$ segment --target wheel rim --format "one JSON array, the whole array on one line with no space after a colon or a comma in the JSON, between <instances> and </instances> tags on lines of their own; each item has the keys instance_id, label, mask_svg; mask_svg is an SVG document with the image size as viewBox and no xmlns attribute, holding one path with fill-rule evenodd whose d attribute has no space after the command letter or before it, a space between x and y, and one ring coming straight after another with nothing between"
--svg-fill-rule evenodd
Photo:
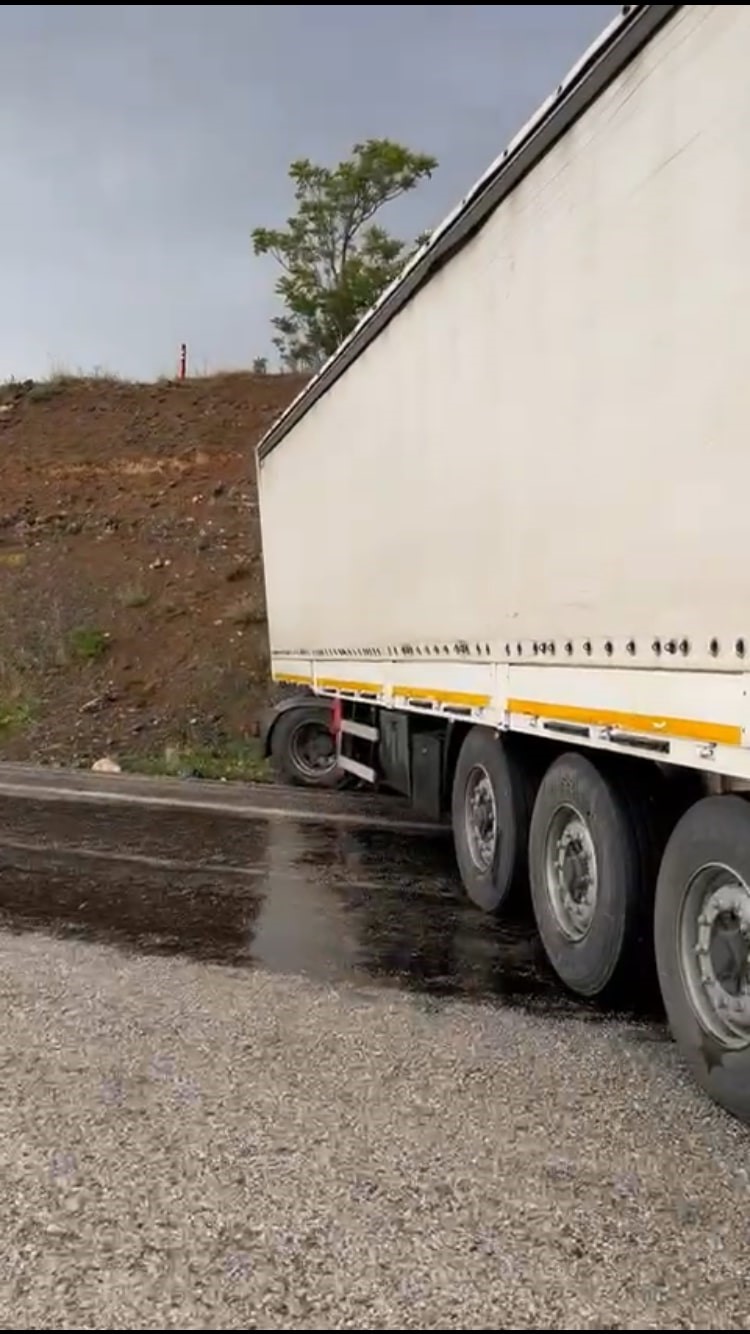
<instances>
[{"instance_id":1,"label":"wheel rim","mask_svg":"<svg viewBox=\"0 0 750 1334\"><path fill-rule=\"evenodd\" d=\"M482 874L488 872L493 864L497 847L498 831L497 804L492 781L484 765L475 765L468 774L465 793L465 825L467 844L473 863Z\"/></svg>"},{"instance_id":2,"label":"wheel rim","mask_svg":"<svg viewBox=\"0 0 750 1334\"><path fill-rule=\"evenodd\" d=\"M294 766L307 777L318 778L331 772L336 766L336 755L334 743L329 729L321 723L307 721L299 724L290 737L289 746L289 753Z\"/></svg>"},{"instance_id":3,"label":"wheel rim","mask_svg":"<svg viewBox=\"0 0 750 1334\"><path fill-rule=\"evenodd\" d=\"M573 806L563 805L556 810L548 827L545 844L545 884L547 895L559 927L569 940L582 941L590 930L595 915L598 893L598 875L596 853L591 833L583 816Z\"/></svg>"},{"instance_id":4,"label":"wheel rim","mask_svg":"<svg viewBox=\"0 0 750 1334\"><path fill-rule=\"evenodd\" d=\"M679 959L686 991L694 1012L702 1025L727 1048L741 1048L750 1044L750 888L737 872L722 864L709 864L700 869L689 882L682 906L678 928Z\"/></svg>"}]
</instances>

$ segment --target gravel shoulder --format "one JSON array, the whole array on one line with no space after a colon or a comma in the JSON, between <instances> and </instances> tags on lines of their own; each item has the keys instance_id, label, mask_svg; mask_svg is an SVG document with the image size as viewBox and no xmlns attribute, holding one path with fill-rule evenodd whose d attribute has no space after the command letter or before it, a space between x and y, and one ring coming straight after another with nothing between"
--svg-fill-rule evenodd
<instances>
[{"instance_id":1,"label":"gravel shoulder","mask_svg":"<svg viewBox=\"0 0 750 1334\"><path fill-rule=\"evenodd\" d=\"M0 1105L0 1328L121 1329L748 1329L748 1134L709 1104L682 1074L673 1050L652 1027L526 1015L491 1005L431 1002L390 993L325 987L302 979L235 972L178 960L127 958L105 948L33 937L0 936L0 985L4 1013Z\"/></svg>"}]
</instances>

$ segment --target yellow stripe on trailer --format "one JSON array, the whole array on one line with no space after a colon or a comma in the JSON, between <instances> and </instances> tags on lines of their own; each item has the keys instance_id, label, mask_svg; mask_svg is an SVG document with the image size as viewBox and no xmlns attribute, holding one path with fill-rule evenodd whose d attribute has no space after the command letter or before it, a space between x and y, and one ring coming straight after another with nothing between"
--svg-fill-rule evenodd
<instances>
[{"instance_id":1,"label":"yellow stripe on trailer","mask_svg":"<svg viewBox=\"0 0 750 1334\"><path fill-rule=\"evenodd\" d=\"M394 685L392 692L393 697L405 700L415 700L476 708L487 708L491 702L490 694L484 694L461 691L451 691L434 688L405 685Z\"/></svg>"},{"instance_id":2,"label":"yellow stripe on trailer","mask_svg":"<svg viewBox=\"0 0 750 1334\"><path fill-rule=\"evenodd\" d=\"M336 690L346 693L355 693L360 692L365 694L380 695L383 689L382 684L363 681L323 677L316 677L316 686L322 689Z\"/></svg>"},{"instance_id":3,"label":"yellow stripe on trailer","mask_svg":"<svg viewBox=\"0 0 750 1334\"><path fill-rule=\"evenodd\" d=\"M614 728L620 731L724 745L739 746L742 741L742 728L736 725L630 712L606 708L586 707L514 698L508 700L507 707L510 713L557 722Z\"/></svg>"}]
</instances>

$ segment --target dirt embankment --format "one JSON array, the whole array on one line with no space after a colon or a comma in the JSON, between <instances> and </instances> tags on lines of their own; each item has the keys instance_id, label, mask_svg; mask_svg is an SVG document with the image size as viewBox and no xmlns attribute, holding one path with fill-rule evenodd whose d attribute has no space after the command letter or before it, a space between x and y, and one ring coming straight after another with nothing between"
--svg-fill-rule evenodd
<instances>
[{"instance_id":1,"label":"dirt embankment","mask_svg":"<svg viewBox=\"0 0 750 1334\"><path fill-rule=\"evenodd\" d=\"M0 758L82 764L108 753L132 764L158 767L165 753L238 753L268 692L267 644L253 445L302 384L298 377L242 374L143 385L69 378L0 386Z\"/></svg>"}]
</instances>

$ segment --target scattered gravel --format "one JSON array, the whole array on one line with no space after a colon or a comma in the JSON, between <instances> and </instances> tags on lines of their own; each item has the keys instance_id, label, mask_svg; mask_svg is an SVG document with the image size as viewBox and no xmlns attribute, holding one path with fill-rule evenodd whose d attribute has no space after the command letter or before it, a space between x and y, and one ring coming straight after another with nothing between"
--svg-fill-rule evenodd
<instances>
[{"instance_id":1,"label":"scattered gravel","mask_svg":"<svg viewBox=\"0 0 750 1334\"><path fill-rule=\"evenodd\" d=\"M108 949L34 937L0 936L0 989L4 1016L0 1105L0 1327L4 1329L748 1329L748 1133L709 1104L682 1073L673 1049L654 1028L532 1016L501 1008L319 986L303 979L234 972L175 960L128 958Z\"/></svg>"}]
</instances>

